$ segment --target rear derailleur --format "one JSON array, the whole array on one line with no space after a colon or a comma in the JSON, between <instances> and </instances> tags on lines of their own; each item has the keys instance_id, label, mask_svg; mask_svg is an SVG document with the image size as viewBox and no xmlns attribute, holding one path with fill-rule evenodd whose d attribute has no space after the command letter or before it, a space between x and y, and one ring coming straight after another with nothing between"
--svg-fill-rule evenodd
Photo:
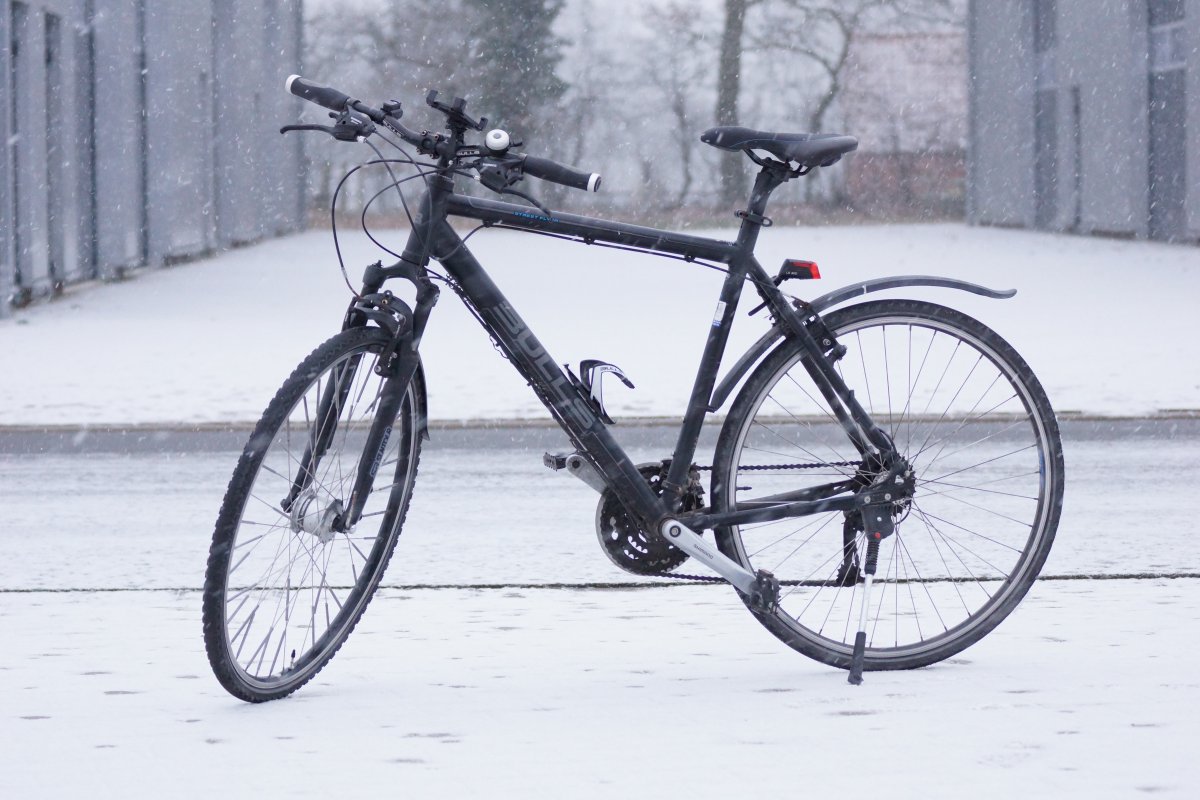
<instances>
[{"instance_id":1,"label":"rear derailleur","mask_svg":"<svg viewBox=\"0 0 1200 800\"><path fill-rule=\"evenodd\" d=\"M847 587L863 582L863 574L859 551L859 535L865 532L864 514L873 513L887 515L891 523L883 525L877 538L886 538L894 533L896 526L910 514L915 487L915 478L912 468L904 459L897 457L893 464L887 466L878 454L870 454L861 464L854 478L860 506L844 512L842 561L835 579L836 585Z\"/></svg>"}]
</instances>

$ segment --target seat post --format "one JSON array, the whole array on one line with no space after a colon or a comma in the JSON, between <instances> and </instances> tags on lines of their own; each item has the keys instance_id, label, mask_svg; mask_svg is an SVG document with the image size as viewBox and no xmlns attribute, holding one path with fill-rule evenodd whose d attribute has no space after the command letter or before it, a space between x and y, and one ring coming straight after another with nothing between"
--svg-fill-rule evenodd
<instances>
[{"instance_id":1,"label":"seat post","mask_svg":"<svg viewBox=\"0 0 1200 800\"><path fill-rule=\"evenodd\" d=\"M756 177L751 193L748 205L742 216L742 222L736 243L743 253L752 253L759 233L764 224L766 206L772 192L788 179L788 174L782 170L765 164Z\"/></svg>"}]
</instances>

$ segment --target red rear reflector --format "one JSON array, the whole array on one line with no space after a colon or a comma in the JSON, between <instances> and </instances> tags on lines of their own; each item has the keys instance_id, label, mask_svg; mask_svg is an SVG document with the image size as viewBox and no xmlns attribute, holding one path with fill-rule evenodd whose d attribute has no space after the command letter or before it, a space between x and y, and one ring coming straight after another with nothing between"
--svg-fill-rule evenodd
<instances>
[{"instance_id":1,"label":"red rear reflector","mask_svg":"<svg viewBox=\"0 0 1200 800\"><path fill-rule=\"evenodd\" d=\"M784 268L788 274L787 277L802 279L820 279L821 277L818 266L815 262L805 260L789 259L784 262Z\"/></svg>"}]
</instances>

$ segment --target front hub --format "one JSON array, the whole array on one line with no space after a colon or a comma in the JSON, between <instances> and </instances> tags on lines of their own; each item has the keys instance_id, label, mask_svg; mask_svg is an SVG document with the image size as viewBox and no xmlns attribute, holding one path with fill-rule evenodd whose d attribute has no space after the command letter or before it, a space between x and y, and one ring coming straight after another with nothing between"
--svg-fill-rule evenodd
<instances>
[{"instance_id":1,"label":"front hub","mask_svg":"<svg viewBox=\"0 0 1200 800\"><path fill-rule=\"evenodd\" d=\"M292 506L289 517L292 531L313 534L322 544L331 541L337 533L337 528L345 509L340 499L329 500L319 496L315 490L309 489L304 492Z\"/></svg>"}]
</instances>

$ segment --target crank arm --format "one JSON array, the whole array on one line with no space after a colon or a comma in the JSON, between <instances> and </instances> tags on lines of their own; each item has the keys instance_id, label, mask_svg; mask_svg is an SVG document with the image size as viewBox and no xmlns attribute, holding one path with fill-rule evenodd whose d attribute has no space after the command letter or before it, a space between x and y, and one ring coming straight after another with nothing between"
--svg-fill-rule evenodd
<instances>
[{"instance_id":1,"label":"crank arm","mask_svg":"<svg viewBox=\"0 0 1200 800\"><path fill-rule=\"evenodd\" d=\"M707 566L733 585L747 597L753 610L772 613L778 605L779 584L772 574L761 569L757 574L750 572L711 546L693 531L676 519L669 518L660 525L660 534L664 540L683 551L693 558Z\"/></svg>"}]
</instances>

